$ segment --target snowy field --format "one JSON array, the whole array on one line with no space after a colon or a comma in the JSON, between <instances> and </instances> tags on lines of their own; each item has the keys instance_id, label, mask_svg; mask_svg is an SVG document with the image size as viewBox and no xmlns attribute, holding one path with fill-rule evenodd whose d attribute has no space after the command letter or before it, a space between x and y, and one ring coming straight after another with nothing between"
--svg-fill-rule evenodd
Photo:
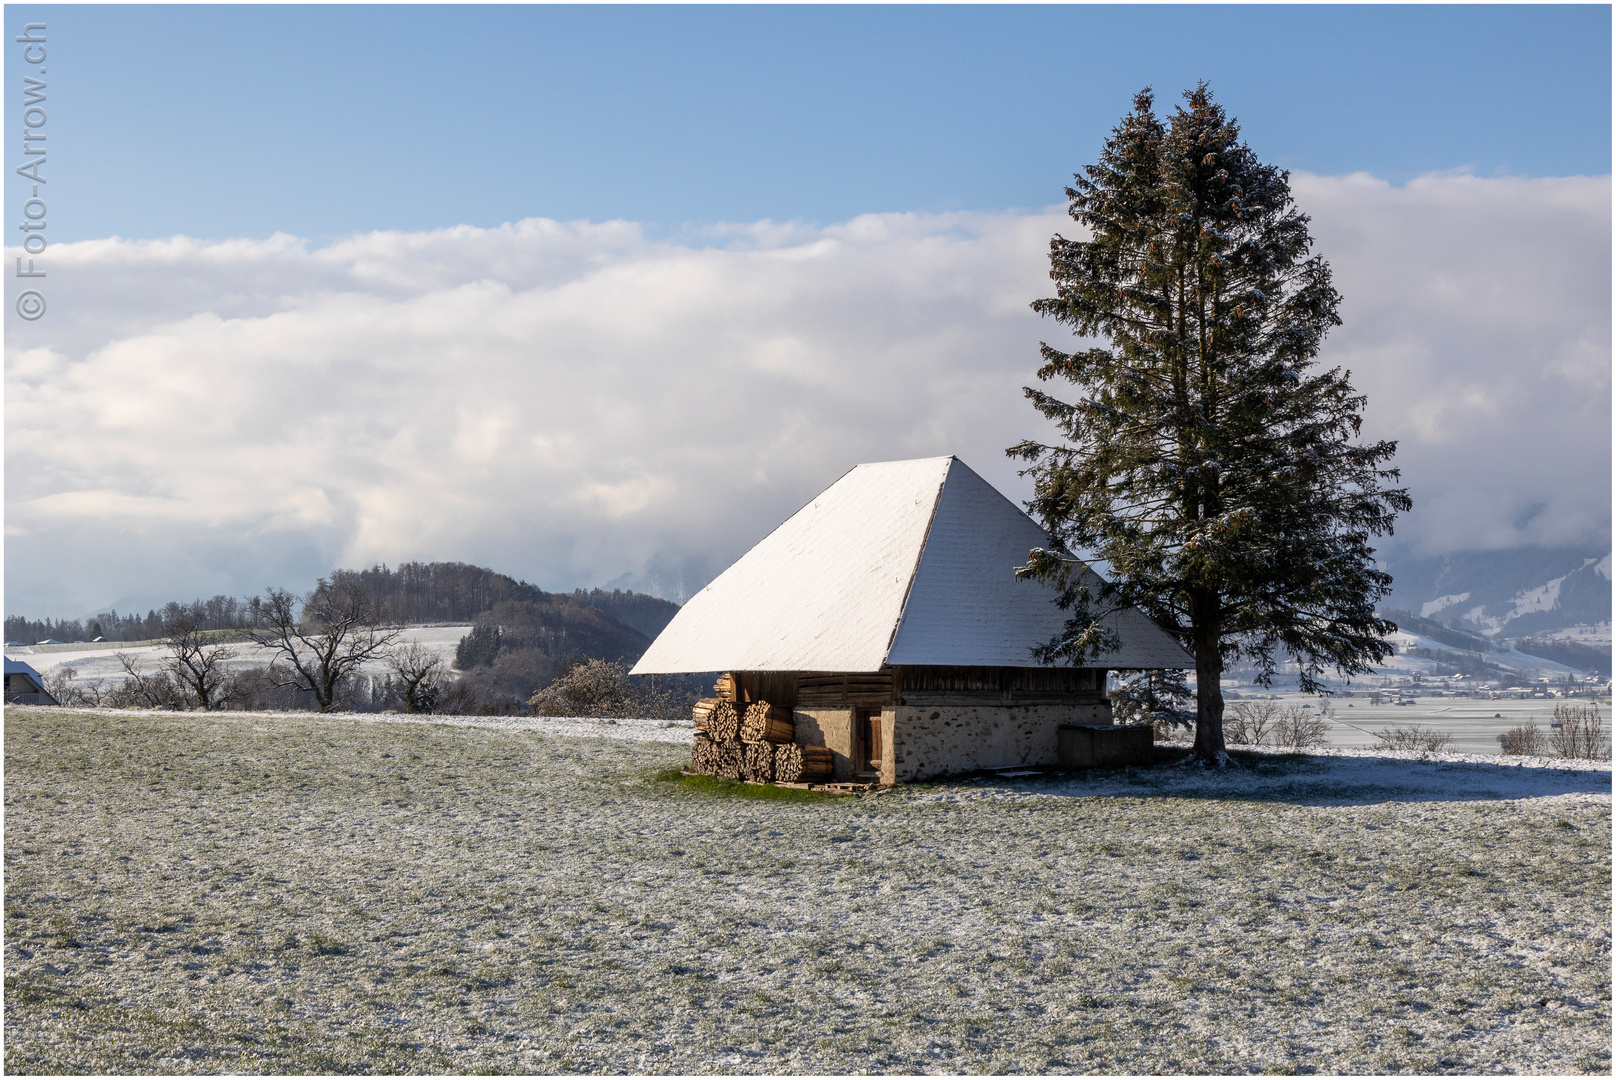
<instances>
[{"instance_id":1,"label":"snowy field","mask_svg":"<svg viewBox=\"0 0 1616 1080\"><path fill-rule=\"evenodd\" d=\"M1367 697L1329 698L1331 712L1328 736L1331 747L1368 748L1378 744L1373 734L1387 728L1417 726L1425 730L1453 735L1453 750L1470 754L1499 755L1498 734L1533 721L1547 733L1556 700L1489 700L1461 698L1417 697L1412 705L1371 705ZM1612 728L1611 699L1580 699L1568 702L1579 707L1597 703L1608 735ZM1316 710L1322 706L1321 698L1293 693L1275 693L1280 705L1309 704ZM1242 690L1249 698L1258 696L1257 692Z\"/></svg>"},{"instance_id":2,"label":"snowy field","mask_svg":"<svg viewBox=\"0 0 1616 1080\"><path fill-rule=\"evenodd\" d=\"M1021 776L915 786L866 797L785 804L706 795L657 775L683 759L688 730L646 721L280 715L166 715L6 709L5 1069L9 1072L1484 1072L1610 1072L1611 768L1450 756L1430 761L1342 750L1309 757L1258 756L1222 777L1169 767L1072 778Z\"/></svg>"},{"instance_id":3,"label":"snowy field","mask_svg":"<svg viewBox=\"0 0 1616 1080\"><path fill-rule=\"evenodd\" d=\"M1246 766L1215 778L1173 766L1071 777L1025 776L918 785L871 796L785 804L715 796L657 776L683 759L688 730L638 722L235 715L116 714L15 707L6 710L5 1068L9 1072L1231 1072L1610 1073L1611 770L1453 755L1430 761L1345 750L1307 756L1245 755Z\"/></svg>"},{"instance_id":4,"label":"snowy field","mask_svg":"<svg viewBox=\"0 0 1616 1080\"><path fill-rule=\"evenodd\" d=\"M112 643L74 643L44 646L19 646L6 648L5 655L29 664L44 676L61 667L73 667L77 673L72 681L79 685L101 682L109 688L122 682L125 676L119 657L119 653L131 656L137 669L143 672L157 671L172 654L162 643L139 644ZM458 642L472 629L468 624L447 626L414 626L403 628L399 643L418 642L452 663ZM266 666L279 655L274 650L260 647L247 640L229 643L236 655L225 666L234 669ZM385 661L377 661L363 667L363 673L380 676L388 670Z\"/></svg>"},{"instance_id":5,"label":"snowy field","mask_svg":"<svg viewBox=\"0 0 1616 1080\"><path fill-rule=\"evenodd\" d=\"M1498 734L1533 719L1546 730L1554 705L1554 700L1477 700L1461 698L1419 697L1412 706L1371 706L1368 697L1332 698L1329 744L1338 747L1371 747L1377 744L1372 733L1391 726L1415 725L1454 735L1454 749L1468 753L1497 754ZM137 646L82 644L7 648L6 655L25 661L47 676L58 667L71 666L78 672L73 681L81 685L98 682L108 687L121 683L124 675L117 656L120 651L133 657L140 671L156 671L170 655L161 644ZM419 642L452 662L457 642L471 630L469 625L417 626L405 628L401 640ZM237 652L230 667L266 666L276 654L245 642L233 645ZM1318 709L1323 699L1277 689L1274 694L1284 704L1309 704ZM1268 695L1259 688L1225 683L1225 693L1247 698ZM1415 671L1430 662L1400 655L1393 659ZM1540 674L1562 677L1567 669L1547 661L1537 662L1547 666ZM376 661L363 669L378 678L388 671L384 661ZM1609 732L1611 715L1609 698L1600 702Z\"/></svg>"}]
</instances>

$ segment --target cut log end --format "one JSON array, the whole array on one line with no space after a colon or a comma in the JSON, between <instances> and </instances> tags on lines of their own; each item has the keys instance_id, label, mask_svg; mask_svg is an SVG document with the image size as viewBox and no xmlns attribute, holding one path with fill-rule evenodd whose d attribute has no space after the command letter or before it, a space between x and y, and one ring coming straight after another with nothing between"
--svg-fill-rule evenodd
<instances>
[{"instance_id":1,"label":"cut log end","mask_svg":"<svg viewBox=\"0 0 1616 1080\"><path fill-rule=\"evenodd\" d=\"M745 743L743 777L750 781L766 783L776 779L774 763L775 757L773 745L766 743Z\"/></svg>"},{"instance_id":2,"label":"cut log end","mask_svg":"<svg viewBox=\"0 0 1616 1080\"><path fill-rule=\"evenodd\" d=\"M698 733L693 737L691 755L691 771L702 774L712 775L714 766L713 757L715 744L704 734Z\"/></svg>"},{"instance_id":3,"label":"cut log end","mask_svg":"<svg viewBox=\"0 0 1616 1080\"><path fill-rule=\"evenodd\" d=\"M719 743L734 741L740 738L741 716L734 703L726 701L718 701L708 714L705 729L710 738Z\"/></svg>"},{"instance_id":4,"label":"cut log end","mask_svg":"<svg viewBox=\"0 0 1616 1080\"><path fill-rule=\"evenodd\" d=\"M738 781L744 778L745 770L745 745L738 741L729 741L721 744L719 752L722 770L718 775L728 779Z\"/></svg>"},{"instance_id":5,"label":"cut log end","mask_svg":"<svg viewBox=\"0 0 1616 1080\"><path fill-rule=\"evenodd\" d=\"M832 755L830 750L824 747L799 745L794 743L787 743L775 747L775 779L785 782L801 782L828 779L832 771Z\"/></svg>"},{"instance_id":6,"label":"cut log end","mask_svg":"<svg viewBox=\"0 0 1616 1080\"><path fill-rule=\"evenodd\" d=\"M747 706L740 728L740 737L747 742L789 743L794 738L794 724L792 710L773 705L760 700Z\"/></svg>"}]
</instances>

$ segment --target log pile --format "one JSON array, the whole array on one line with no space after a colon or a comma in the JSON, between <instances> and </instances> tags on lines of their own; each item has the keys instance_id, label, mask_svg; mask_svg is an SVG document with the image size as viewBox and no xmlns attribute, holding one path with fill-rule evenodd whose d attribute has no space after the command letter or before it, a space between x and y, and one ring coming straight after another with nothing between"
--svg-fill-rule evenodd
<instances>
[{"instance_id":1,"label":"log pile","mask_svg":"<svg viewBox=\"0 0 1616 1080\"><path fill-rule=\"evenodd\" d=\"M829 780L832 773L832 751L822 746L798 746L794 741L793 710L763 701L739 704L734 676L725 673L714 686L716 697L701 699L693 709L693 723L697 730L692 742L691 767L693 772L726 778L764 783L778 780L793 783Z\"/></svg>"},{"instance_id":2,"label":"log pile","mask_svg":"<svg viewBox=\"0 0 1616 1080\"><path fill-rule=\"evenodd\" d=\"M744 746L737 741L718 743L715 747L713 775L736 781L743 779L745 769Z\"/></svg>"},{"instance_id":3,"label":"log pile","mask_svg":"<svg viewBox=\"0 0 1616 1080\"><path fill-rule=\"evenodd\" d=\"M694 772L705 774L712 774L713 768L715 745L705 733L698 730L692 741L691 758L691 767Z\"/></svg>"},{"instance_id":4,"label":"log pile","mask_svg":"<svg viewBox=\"0 0 1616 1080\"><path fill-rule=\"evenodd\" d=\"M793 741L794 723L792 710L759 701L751 704L746 708L740 729L741 740L751 743L787 743Z\"/></svg>"},{"instance_id":5,"label":"log pile","mask_svg":"<svg viewBox=\"0 0 1616 1080\"><path fill-rule=\"evenodd\" d=\"M699 732L693 739L691 757L692 771L734 780L742 779L747 769L745 745L738 741L718 742Z\"/></svg>"},{"instance_id":6,"label":"log pile","mask_svg":"<svg viewBox=\"0 0 1616 1080\"><path fill-rule=\"evenodd\" d=\"M707 714L704 729L710 738L719 743L738 741L740 736L741 717L734 702L717 700Z\"/></svg>"},{"instance_id":7,"label":"log pile","mask_svg":"<svg viewBox=\"0 0 1616 1080\"><path fill-rule=\"evenodd\" d=\"M792 743L775 746L774 774L777 780L784 782L810 782L829 778L832 770L832 757L830 749L819 746L805 746Z\"/></svg>"},{"instance_id":8,"label":"log pile","mask_svg":"<svg viewBox=\"0 0 1616 1080\"><path fill-rule=\"evenodd\" d=\"M775 745L767 742L752 742L744 745L744 759L743 778L751 782L766 783L775 779L774 771Z\"/></svg>"}]
</instances>

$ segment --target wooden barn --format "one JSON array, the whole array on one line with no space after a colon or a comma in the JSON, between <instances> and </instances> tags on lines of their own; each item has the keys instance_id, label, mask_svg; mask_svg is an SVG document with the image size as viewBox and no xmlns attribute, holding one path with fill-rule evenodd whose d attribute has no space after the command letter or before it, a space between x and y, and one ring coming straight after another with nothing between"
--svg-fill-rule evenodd
<instances>
[{"instance_id":1,"label":"wooden barn","mask_svg":"<svg viewBox=\"0 0 1616 1080\"><path fill-rule=\"evenodd\" d=\"M1047 545L1045 530L958 459L949 457L858 465L761 541L682 608L633 669L635 675L723 671L715 698L698 705L694 761L701 770L758 779L829 779L887 784L973 770L1058 764L1062 726L1111 724L1105 689L1107 668L1193 668L1193 657L1142 613L1128 609L1112 617L1122 648L1104 658L1105 667L1040 667L1029 651L1057 635L1066 620L1047 586L1013 576L1032 548Z\"/></svg>"}]
</instances>

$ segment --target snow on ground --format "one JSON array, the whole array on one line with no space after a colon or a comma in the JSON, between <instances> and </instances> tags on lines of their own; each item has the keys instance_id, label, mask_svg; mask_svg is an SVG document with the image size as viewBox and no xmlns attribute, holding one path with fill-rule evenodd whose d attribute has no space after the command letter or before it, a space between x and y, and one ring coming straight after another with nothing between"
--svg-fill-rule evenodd
<instances>
[{"instance_id":1,"label":"snow on ground","mask_svg":"<svg viewBox=\"0 0 1616 1080\"><path fill-rule=\"evenodd\" d=\"M1378 746L1377 732L1409 726L1454 737L1451 749L1468 754L1496 755L1499 750L1498 735L1531 722L1546 732L1556 705L1567 703L1556 699L1530 699L1490 700L1479 698L1420 696L1410 705L1372 704L1366 696L1322 698L1290 691L1267 692L1253 687L1225 688L1226 706L1237 704L1239 700L1272 698L1282 705L1306 705L1318 715L1327 716L1329 746L1368 749ZM1611 699L1579 699L1569 703L1579 706L1598 705L1608 733L1612 723Z\"/></svg>"},{"instance_id":2,"label":"snow on ground","mask_svg":"<svg viewBox=\"0 0 1616 1080\"><path fill-rule=\"evenodd\" d=\"M1044 779L1022 775L908 786L875 796L782 803L723 797L657 776L686 757L683 748L635 736L636 725L531 720L108 713L20 707L5 710L5 1066L8 1072L1011 1073L1610 1072L1611 829L1608 767L1360 754L1250 755L1245 768L1212 778L1174 767Z\"/></svg>"},{"instance_id":3,"label":"snow on ground","mask_svg":"<svg viewBox=\"0 0 1616 1080\"><path fill-rule=\"evenodd\" d=\"M1395 652L1366 674L1354 679L1354 686L1361 689L1374 686L1389 678L1406 680L1410 676L1432 677L1438 669L1452 671L1452 666L1442 661L1409 654L1408 649L1416 647L1442 654L1462 653L1466 651L1407 630L1398 630L1388 637L1395 647ZM1564 680L1568 674L1586 678L1587 673L1554 661L1521 652L1510 643L1495 643L1495 651L1474 654L1506 673L1508 677L1525 681L1540 679ZM1597 644L1602 633L1604 645L1609 645L1609 624L1602 624L1602 628L1582 628L1588 632L1581 636L1568 631L1545 635L1552 637L1575 637L1590 645ZM1281 664L1275 681L1295 684L1296 666L1292 660Z\"/></svg>"},{"instance_id":4,"label":"snow on ground","mask_svg":"<svg viewBox=\"0 0 1616 1080\"><path fill-rule=\"evenodd\" d=\"M1371 682L1380 675L1427 675L1439 668L1448 668L1440 661L1409 655L1407 650L1413 646L1441 653L1459 653L1463 651L1454 647L1406 630L1399 630L1389 636L1398 651L1376 667L1373 674L1363 678L1362 682ZM1566 675L1583 673L1558 662L1520 652L1512 646L1504 650L1480 654L1486 662L1510 672L1523 679L1563 679Z\"/></svg>"},{"instance_id":5,"label":"snow on ground","mask_svg":"<svg viewBox=\"0 0 1616 1080\"><path fill-rule=\"evenodd\" d=\"M1608 650L1612 647L1612 625L1609 621L1591 624L1581 624L1552 632L1543 636L1559 639L1567 639L1593 647L1602 646Z\"/></svg>"},{"instance_id":6,"label":"snow on ground","mask_svg":"<svg viewBox=\"0 0 1616 1080\"><path fill-rule=\"evenodd\" d=\"M132 656L138 670L148 672L159 669L170 654L163 644L130 644L115 642L75 643L51 646L6 647L5 655L28 663L44 676L60 667L72 666L77 672L73 682L79 686L102 681L110 686L121 683L125 676L118 654ZM398 644L417 642L452 662L458 642L472 629L469 625L415 626L403 628ZM233 669L267 666L278 654L247 641L229 642L236 655L226 665ZM380 676L387 672L386 661L374 661L361 669L364 674Z\"/></svg>"},{"instance_id":7,"label":"snow on ground","mask_svg":"<svg viewBox=\"0 0 1616 1080\"><path fill-rule=\"evenodd\" d=\"M1446 595L1437 598L1422 605L1419 614L1422 618L1433 618L1446 609L1464 601L1470 597L1471 593L1467 591L1462 593Z\"/></svg>"}]
</instances>

